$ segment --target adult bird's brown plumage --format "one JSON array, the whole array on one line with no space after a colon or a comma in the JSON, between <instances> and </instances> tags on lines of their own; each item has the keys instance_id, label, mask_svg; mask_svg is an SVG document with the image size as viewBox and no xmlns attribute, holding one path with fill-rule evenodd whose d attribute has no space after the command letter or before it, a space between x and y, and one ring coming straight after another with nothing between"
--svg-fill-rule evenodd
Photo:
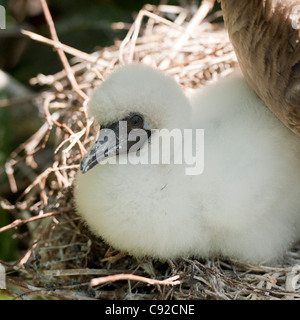
<instances>
[{"instance_id":1,"label":"adult bird's brown plumage","mask_svg":"<svg viewBox=\"0 0 300 320\"><path fill-rule=\"evenodd\" d=\"M242 71L248 83L257 94L284 124L294 132L300 139L300 0L221 0L224 19Z\"/></svg>"}]
</instances>

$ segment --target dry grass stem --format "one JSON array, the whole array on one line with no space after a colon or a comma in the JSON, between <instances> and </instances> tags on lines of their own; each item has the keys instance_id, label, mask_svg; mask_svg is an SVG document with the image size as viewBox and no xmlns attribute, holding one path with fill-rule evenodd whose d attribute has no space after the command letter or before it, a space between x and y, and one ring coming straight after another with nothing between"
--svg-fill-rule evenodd
<instances>
[{"instance_id":1,"label":"dry grass stem","mask_svg":"<svg viewBox=\"0 0 300 320\"><path fill-rule=\"evenodd\" d=\"M80 97L84 100L88 98L87 97L85 93L79 88L72 69L71 68L66 56L63 50L58 46L54 46L65 69L67 73L68 78L75 92L77 92L79 96ZM50 31L51 35L52 38L55 43L59 44L59 40L56 31L54 23L47 4L46 0L40 0L41 5Z\"/></svg>"},{"instance_id":2,"label":"dry grass stem","mask_svg":"<svg viewBox=\"0 0 300 320\"><path fill-rule=\"evenodd\" d=\"M146 278L146 277L139 276L132 274L116 274L118 275L113 275L105 277L95 278L90 281L92 287L100 285L105 283L117 281L127 280L143 282L148 284L155 285L172 285L172 286L180 284L180 280L178 282L179 276L175 276L161 281L159 280Z\"/></svg>"}]
</instances>

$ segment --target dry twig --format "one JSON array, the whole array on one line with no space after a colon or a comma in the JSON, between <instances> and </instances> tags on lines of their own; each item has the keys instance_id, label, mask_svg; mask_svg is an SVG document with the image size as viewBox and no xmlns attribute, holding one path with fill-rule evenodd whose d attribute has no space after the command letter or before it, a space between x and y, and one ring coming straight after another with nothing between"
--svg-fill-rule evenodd
<instances>
[{"instance_id":1,"label":"dry twig","mask_svg":"<svg viewBox=\"0 0 300 320\"><path fill-rule=\"evenodd\" d=\"M69 80L74 90L83 100L87 100L87 95L80 89L76 80L72 69L63 50L61 49L60 45L56 46L56 44L54 47L56 50L62 63L62 64L66 71ZM46 0L40 0L47 23L48 24L51 35L52 38L55 43L60 44L56 31L54 23L47 4Z\"/></svg>"},{"instance_id":2,"label":"dry twig","mask_svg":"<svg viewBox=\"0 0 300 320\"><path fill-rule=\"evenodd\" d=\"M70 212L70 208L69 210L65 210L64 208L64 210L49 212L50 213L45 213L39 216L35 216L25 220L18 219L12 222L12 223L1 228L0 229L0 233L1 233L10 229L19 227L19 226L35 221L42 219L43 219L56 215L64 213Z\"/></svg>"},{"instance_id":3,"label":"dry twig","mask_svg":"<svg viewBox=\"0 0 300 320\"><path fill-rule=\"evenodd\" d=\"M112 275L105 277L96 278L92 279L90 283L92 287L95 286L109 282L112 282L124 280L138 281L153 285L172 285L172 286L180 284L179 277L177 274L176 276L163 280L150 279L145 277L139 276L132 274L118 274L116 275Z\"/></svg>"}]
</instances>

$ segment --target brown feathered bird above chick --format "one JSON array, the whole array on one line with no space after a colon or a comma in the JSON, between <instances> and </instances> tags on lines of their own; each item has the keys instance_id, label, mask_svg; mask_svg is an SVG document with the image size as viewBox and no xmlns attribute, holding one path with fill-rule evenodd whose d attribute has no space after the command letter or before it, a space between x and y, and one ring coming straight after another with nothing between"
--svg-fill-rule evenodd
<instances>
[{"instance_id":1,"label":"brown feathered bird above chick","mask_svg":"<svg viewBox=\"0 0 300 320\"><path fill-rule=\"evenodd\" d=\"M224 19L242 71L248 83L257 94L284 124L300 137L300 0L221 0Z\"/></svg>"}]
</instances>

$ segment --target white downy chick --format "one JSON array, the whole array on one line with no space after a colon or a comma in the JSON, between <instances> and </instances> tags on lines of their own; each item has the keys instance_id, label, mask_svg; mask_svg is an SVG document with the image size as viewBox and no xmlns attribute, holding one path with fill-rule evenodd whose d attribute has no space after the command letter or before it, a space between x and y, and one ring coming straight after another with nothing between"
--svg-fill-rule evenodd
<instances>
[{"instance_id":1,"label":"white downy chick","mask_svg":"<svg viewBox=\"0 0 300 320\"><path fill-rule=\"evenodd\" d=\"M205 257L218 255L253 263L276 259L300 237L300 140L273 115L259 98L254 94L240 75L235 75L197 91L188 99L178 84L170 77L157 70L136 63L118 69L99 87L95 89L89 104L89 110L102 127L99 138L82 162L82 172L78 173L75 192L76 209L94 233L116 248L138 257L148 256L162 260L188 256ZM129 129L144 128L148 134L150 129L205 129L204 170L201 175L186 175L185 165L172 164L101 164L102 159L116 157L121 162L130 155L129 147L122 148L128 139L127 134L119 136L115 145L103 140L104 127L117 131L120 120L125 120ZM151 154L151 142L157 138L155 133L146 135L141 150L147 146ZM98 156L101 149L104 156Z\"/></svg>"}]
</instances>

